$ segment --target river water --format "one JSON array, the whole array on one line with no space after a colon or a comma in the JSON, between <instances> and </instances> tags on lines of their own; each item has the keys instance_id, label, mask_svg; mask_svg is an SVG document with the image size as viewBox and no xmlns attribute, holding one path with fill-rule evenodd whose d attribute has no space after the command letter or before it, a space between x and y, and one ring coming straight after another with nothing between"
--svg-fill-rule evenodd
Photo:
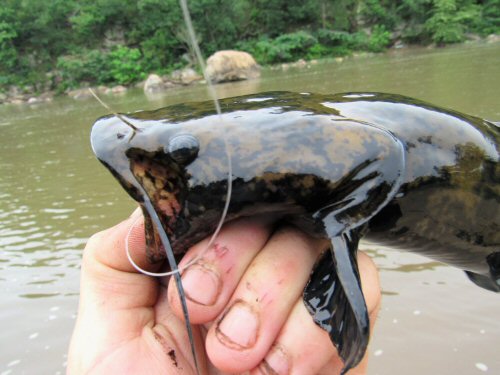
<instances>
[{"instance_id":1,"label":"river water","mask_svg":"<svg viewBox=\"0 0 500 375\"><path fill-rule=\"evenodd\" d=\"M50 103L36 106L6 104L0 108L0 374L60 374L65 372L66 352L77 308L81 253L87 238L98 230L112 225L130 214L135 205L93 156L89 142L89 134L93 120L107 112L95 100L75 101L68 98L59 98ZM371 358L369 374L500 374L500 299L498 295L482 290L468 281L462 272L418 256L380 248L366 247L380 269L384 297L379 321L370 348ZM330 93L349 91L381 91L408 95L468 113L500 121L500 43L468 45L443 49L401 49L378 55L349 58L341 62L321 62L304 69L264 70L262 79L216 86L220 97L239 95L271 90ZM151 109L180 102L207 99L206 87L201 85L175 89L149 99L139 90L132 90L120 97L104 97L118 112Z\"/></svg>"}]
</instances>

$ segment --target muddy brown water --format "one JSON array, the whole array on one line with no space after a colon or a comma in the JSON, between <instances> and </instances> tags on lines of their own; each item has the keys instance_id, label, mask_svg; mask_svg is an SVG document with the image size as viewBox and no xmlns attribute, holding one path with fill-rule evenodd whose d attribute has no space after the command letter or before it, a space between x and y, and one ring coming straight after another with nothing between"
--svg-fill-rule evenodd
<instances>
[{"instance_id":1,"label":"muddy brown water","mask_svg":"<svg viewBox=\"0 0 500 375\"><path fill-rule=\"evenodd\" d=\"M65 372L66 352L77 308L81 252L87 238L98 230L112 225L129 215L135 205L92 155L89 142L89 132L94 119L107 112L94 100L75 101L68 98L59 98L51 103L35 106L3 105L0 110L0 374L60 374ZM419 256L367 245L363 247L373 256L380 269L384 298L379 320L369 351L371 355L369 374L500 374L500 295L482 290L468 281L462 272ZM261 79L217 86L217 92L222 97L272 90L289 90L303 92L383 91L407 95L500 122L500 43L468 45L443 49L412 49L396 50L385 54L346 59L342 62L322 62L303 69L265 70ZM119 111L150 109L181 102L207 99L206 89L200 85L173 90L149 99L139 90L132 90L120 97L105 97L106 101Z\"/></svg>"}]
</instances>

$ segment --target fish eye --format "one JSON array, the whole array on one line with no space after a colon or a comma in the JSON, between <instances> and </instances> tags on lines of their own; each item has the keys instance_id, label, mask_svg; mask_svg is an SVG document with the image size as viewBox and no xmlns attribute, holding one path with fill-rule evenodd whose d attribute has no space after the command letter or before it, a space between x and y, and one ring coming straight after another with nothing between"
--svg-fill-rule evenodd
<instances>
[{"instance_id":1,"label":"fish eye","mask_svg":"<svg viewBox=\"0 0 500 375\"><path fill-rule=\"evenodd\" d=\"M178 163L182 165L186 165L190 163L195 159L198 154L199 150L199 142L197 138L191 135L187 134L181 134L174 137L170 139L166 150L172 159Z\"/></svg>"}]
</instances>

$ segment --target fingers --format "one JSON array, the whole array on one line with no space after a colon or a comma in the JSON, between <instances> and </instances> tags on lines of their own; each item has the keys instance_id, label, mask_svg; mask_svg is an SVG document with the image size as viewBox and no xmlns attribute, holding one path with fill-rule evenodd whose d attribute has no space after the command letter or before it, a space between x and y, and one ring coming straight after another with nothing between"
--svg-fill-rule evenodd
<instances>
[{"instance_id":1,"label":"fingers","mask_svg":"<svg viewBox=\"0 0 500 375\"><path fill-rule=\"evenodd\" d=\"M327 332L318 327L314 322L305 307L301 299L298 299L291 312L269 351L255 369L251 370L251 375L271 374L276 375L301 374L317 374L325 365L331 361L328 374L338 374L342 368L342 362L338 356L335 348L331 342Z\"/></svg>"},{"instance_id":2,"label":"fingers","mask_svg":"<svg viewBox=\"0 0 500 375\"><path fill-rule=\"evenodd\" d=\"M289 374L339 374L344 366L326 331L319 328L313 321L301 299L299 299L284 324L271 349L259 365L251 371L251 375L266 374L280 375ZM358 262L364 294L366 298L372 329L375 322L380 302L380 288L377 271L370 258L365 254L360 252L358 256ZM366 360L363 360L356 368L349 371L350 375L366 373Z\"/></svg>"},{"instance_id":3,"label":"fingers","mask_svg":"<svg viewBox=\"0 0 500 375\"><path fill-rule=\"evenodd\" d=\"M295 303L299 299L319 251L318 246L319 242L311 240L301 232L294 229L287 228L277 232L256 257L243 276L226 309L210 329L206 339L207 353L211 361L221 370L227 372L241 372L257 366L269 351Z\"/></svg>"},{"instance_id":4,"label":"fingers","mask_svg":"<svg viewBox=\"0 0 500 375\"><path fill-rule=\"evenodd\" d=\"M228 228L226 232L221 234L218 242L224 243L234 254L230 257L217 258L212 252L217 252L217 246L202 258L201 264L189 268L182 277L188 299L191 322L201 323L216 320L209 332L206 341L208 355L217 368L226 372L242 372L257 366L268 352L294 305L302 294L303 289L318 254L325 246L324 241L312 240L296 229L284 229L277 231L267 243L270 228L255 220L246 236L254 239L249 243L242 238L249 229L248 222L244 221L239 225ZM174 311L181 317L175 286L171 282L169 296L172 301ZM211 285L218 294L215 300L203 293L206 285ZM193 267L203 267L192 275L188 275ZM206 274L198 279L197 272ZM193 297L193 289L197 297L198 304ZM240 262L239 256L245 256L244 260Z\"/></svg>"},{"instance_id":5,"label":"fingers","mask_svg":"<svg viewBox=\"0 0 500 375\"><path fill-rule=\"evenodd\" d=\"M231 223L225 226L210 249L206 249L209 240L203 241L192 248L186 255L180 263L180 267L194 259L203 251L203 256L186 270L182 273L182 280L187 299L191 322L195 324L206 323L215 319L223 310L239 282L242 275L253 259L266 243L271 233L271 225L265 220L254 218L245 218ZM174 280L170 280L168 299L173 309L178 316L182 316L182 310Z\"/></svg>"},{"instance_id":6,"label":"fingers","mask_svg":"<svg viewBox=\"0 0 500 375\"><path fill-rule=\"evenodd\" d=\"M343 365L327 333L316 325L302 303L302 292L318 255L326 246L323 241L313 240L295 229L288 228L277 232L268 240L269 230L267 226L259 226L259 222L252 222L249 236L253 242L244 237L249 222L243 221L223 232L218 240L220 246L210 250L195 267L200 268L190 275L191 267L184 273L183 278L192 322L201 323L214 321L207 335L206 348L210 360L219 370L231 373L249 371L253 374L333 374L340 373ZM360 252L358 259L363 288L372 324L376 316L375 312L380 301L380 290L376 268L367 256ZM172 282L169 288L169 297L176 315L181 316L176 290ZM210 286L215 294L205 293L206 286ZM366 367L365 360L359 368ZM239 255L245 257L240 263Z\"/></svg>"}]
</instances>

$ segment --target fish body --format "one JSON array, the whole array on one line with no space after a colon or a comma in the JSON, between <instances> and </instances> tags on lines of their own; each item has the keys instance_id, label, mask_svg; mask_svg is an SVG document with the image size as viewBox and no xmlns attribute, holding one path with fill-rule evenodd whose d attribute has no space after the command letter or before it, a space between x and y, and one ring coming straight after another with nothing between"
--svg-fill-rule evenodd
<instances>
[{"instance_id":1,"label":"fish body","mask_svg":"<svg viewBox=\"0 0 500 375\"><path fill-rule=\"evenodd\" d=\"M499 127L491 122L437 107L404 96L374 93L355 93L328 95L282 92L271 92L221 100L222 115L216 115L211 102L181 104L161 109L99 119L93 127L91 138L95 153L133 198L143 206L149 255L152 262L164 260L164 244L154 222L156 215L175 254L181 257L188 247L213 233L221 217L227 198L229 170L231 174L232 193L225 221L258 214L267 213L297 226L312 236L330 239L332 247L317 264L304 291L304 301L317 324L328 331L345 363L344 372L357 364L365 353L369 334L368 316L361 291L355 256L360 239L418 253L465 270L475 284L494 291L500 291L500 252ZM123 121L123 116L135 127L130 127Z\"/></svg>"}]
</instances>

